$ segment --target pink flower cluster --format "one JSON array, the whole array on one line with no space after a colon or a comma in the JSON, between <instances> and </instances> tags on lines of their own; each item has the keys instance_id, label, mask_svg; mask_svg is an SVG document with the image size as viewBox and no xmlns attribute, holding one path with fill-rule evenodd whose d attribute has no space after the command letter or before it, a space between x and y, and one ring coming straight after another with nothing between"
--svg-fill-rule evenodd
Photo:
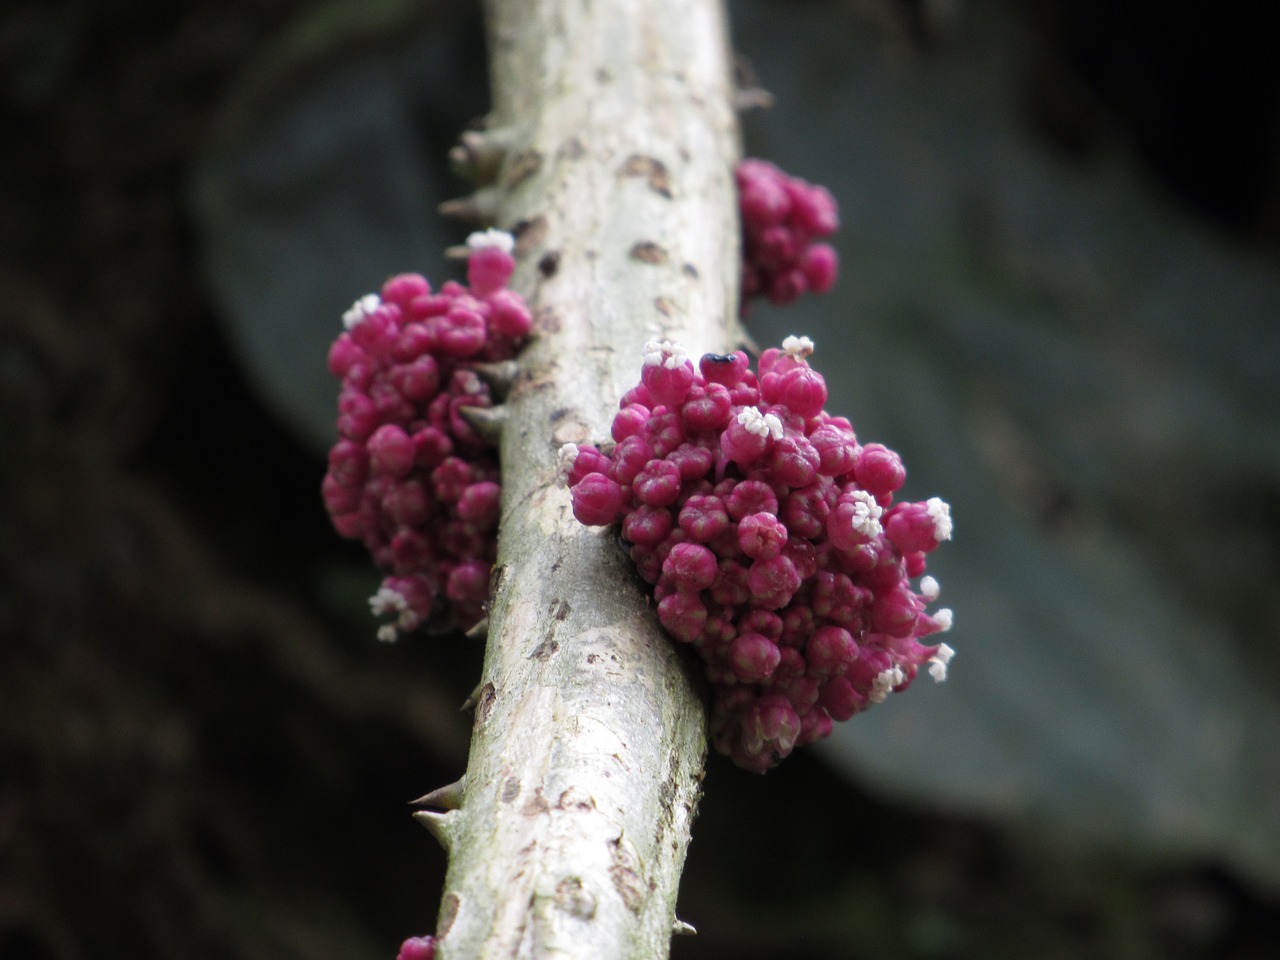
<instances>
[{"instance_id":1,"label":"pink flower cluster","mask_svg":"<svg viewBox=\"0 0 1280 960\"><path fill-rule=\"evenodd\" d=\"M951 610L925 611L938 594L937 581L925 575L926 555L952 534L949 506L940 499L893 504L906 473L897 454L877 443L859 444L849 421L824 413L827 385L807 361L813 345L807 338L788 337L781 349L765 350L754 373L745 354L703 356L696 368L679 347L666 342L646 344L640 383L623 397L612 425L613 449L607 454L594 447L568 445L562 452L562 472L570 487L575 516L587 526L617 523L642 577L653 586L659 619L668 632L699 652L713 691L711 729L714 746L746 769L763 772L804 744L823 738L840 722L909 687L923 664L937 681L944 679L952 648L922 641L951 627Z\"/></svg>"},{"instance_id":2,"label":"pink flower cluster","mask_svg":"<svg viewBox=\"0 0 1280 960\"><path fill-rule=\"evenodd\" d=\"M751 298L763 296L776 304L790 303L806 291L827 292L835 282L838 264L836 253L830 245L813 241L832 235L839 224L836 202L826 189L789 176L772 164L762 160L748 158L739 163L736 172L743 237L742 306L744 314Z\"/></svg>"},{"instance_id":3,"label":"pink flower cluster","mask_svg":"<svg viewBox=\"0 0 1280 960\"><path fill-rule=\"evenodd\" d=\"M370 602L373 613L392 617L378 632L379 639L393 640L439 613L465 628L481 617L494 556L501 493L496 455L462 414L465 409L493 405L489 387L474 370L474 363L509 359L531 328L531 315L521 296L505 286L514 268L512 236L495 230L471 235L467 287L451 280L434 293L424 277L409 273L389 278L379 293L362 297L343 317L346 329L330 347L329 368L342 381L337 425L340 438L331 450L321 493L336 530L344 537L361 540L387 577Z\"/></svg>"}]
</instances>

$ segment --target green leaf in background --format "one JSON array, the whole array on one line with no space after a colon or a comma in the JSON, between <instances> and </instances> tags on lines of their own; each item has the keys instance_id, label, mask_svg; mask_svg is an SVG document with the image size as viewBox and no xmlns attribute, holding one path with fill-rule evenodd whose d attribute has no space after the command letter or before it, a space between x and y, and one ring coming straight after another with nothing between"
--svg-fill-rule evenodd
<instances>
[{"instance_id":1,"label":"green leaf in background","mask_svg":"<svg viewBox=\"0 0 1280 960\"><path fill-rule=\"evenodd\" d=\"M349 4L324 6L283 38L262 69L251 74L225 107L224 119L195 175L194 196L208 278L221 305L226 328L258 392L279 417L319 451L332 444L337 390L326 368L327 349L340 328L342 312L358 297L377 288L392 273L416 270L436 280L450 275L442 253L459 230L435 213L438 203L459 186L449 182L445 158L461 127L485 109L484 62L473 24L454 13L428 15L395 0L356 11Z\"/></svg>"},{"instance_id":2,"label":"green leaf in background","mask_svg":"<svg viewBox=\"0 0 1280 960\"><path fill-rule=\"evenodd\" d=\"M1257 879L1280 884L1280 750L1280 654L1276 642L1276 504L1280 503L1279 270L1178 212L1119 157L1069 167L1023 128L1022 69L1030 50L1007 3L967 4L946 45L911 62L893 62L861 23L822 5L792 9L782 23L775 4L738 4L734 35L779 105L749 124L758 152L834 190L843 210L841 281L831 296L753 318L753 333L766 344L792 332L812 334L831 387L830 409L851 416L862 438L899 448L910 470L906 493L914 499L939 494L952 502L957 536L930 560L956 617L951 677L941 688L923 678L906 695L844 725L822 746L833 763L863 781L929 805L947 805L1024 823L1058 844L1096 843L1125 852L1227 857Z\"/></svg>"}]
</instances>

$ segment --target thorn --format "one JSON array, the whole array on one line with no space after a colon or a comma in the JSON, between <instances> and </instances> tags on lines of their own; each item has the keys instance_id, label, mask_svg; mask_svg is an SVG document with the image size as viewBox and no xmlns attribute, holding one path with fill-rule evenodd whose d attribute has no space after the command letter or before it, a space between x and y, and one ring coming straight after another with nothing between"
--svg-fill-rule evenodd
<instances>
[{"instance_id":1,"label":"thorn","mask_svg":"<svg viewBox=\"0 0 1280 960\"><path fill-rule=\"evenodd\" d=\"M442 215L454 218L479 226L492 226L496 221L499 196L499 190L494 187L484 187L464 197L447 200L439 205L438 210Z\"/></svg>"},{"instance_id":2,"label":"thorn","mask_svg":"<svg viewBox=\"0 0 1280 960\"><path fill-rule=\"evenodd\" d=\"M478 702L485 682L482 679L475 687L471 693L460 707L459 712L466 712L474 708Z\"/></svg>"},{"instance_id":3,"label":"thorn","mask_svg":"<svg viewBox=\"0 0 1280 960\"><path fill-rule=\"evenodd\" d=\"M775 97L770 92L762 88L754 87L755 88L739 89L734 91L732 98L733 106L737 112L746 112L753 109L767 109L773 106Z\"/></svg>"},{"instance_id":4,"label":"thorn","mask_svg":"<svg viewBox=\"0 0 1280 960\"><path fill-rule=\"evenodd\" d=\"M678 918L675 918L672 931L673 935L682 936L680 935L696 936L697 932L694 926Z\"/></svg>"},{"instance_id":5,"label":"thorn","mask_svg":"<svg viewBox=\"0 0 1280 960\"><path fill-rule=\"evenodd\" d=\"M453 840L453 821L454 811L442 812L427 810L418 810L413 815L437 840L446 852L450 851Z\"/></svg>"},{"instance_id":6,"label":"thorn","mask_svg":"<svg viewBox=\"0 0 1280 960\"><path fill-rule=\"evenodd\" d=\"M489 622L487 616L483 617L467 630L464 635L471 640L487 640Z\"/></svg>"},{"instance_id":7,"label":"thorn","mask_svg":"<svg viewBox=\"0 0 1280 960\"><path fill-rule=\"evenodd\" d=\"M420 805L434 809L447 811L459 809L462 805L465 777L436 789L410 802L413 805Z\"/></svg>"},{"instance_id":8,"label":"thorn","mask_svg":"<svg viewBox=\"0 0 1280 960\"><path fill-rule=\"evenodd\" d=\"M485 442L492 446L499 446L501 439L503 427L507 418L507 411L505 406L500 405L495 407L474 407L464 406L458 408L458 412Z\"/></svg>"},{"instance_id":9,"label":"thorn","mask_svg":"<svg viewBox=\"0 0 1280 960\"><path fill-rule=\"evenodd\" d=\"M482 186L492 183L497 179L502 163L514 140L514 132L509 128L498 128L490 130L467 130L460 135L459 142L449 151L449 158L456 172Z\"/></svg>"},{"instance_id":10,"label":"thorn","mask_svg":"<svg viewBox=\"0 0 1280 960\"><path fill-rule=\"evenodd\" d=\"M482 362L471 364L471 369L483 380L489 385L498 399L505 399L520 371L520 364L514 358L502 361L492 362Z\"/></svg>"},{"instance_id":11,"label":"thorn","mask_svg":"<svg viewBox=\"0 0 1280 960\"><path fill-rule=\"evenodd\" d=\"M734 83L733 104L736 110L740 112L755 108L770 108L774 101L773 95L759 85L757 75L751 62L744 56L735 53L733 65L733 79Z\"/></svg>"}]
</instances>

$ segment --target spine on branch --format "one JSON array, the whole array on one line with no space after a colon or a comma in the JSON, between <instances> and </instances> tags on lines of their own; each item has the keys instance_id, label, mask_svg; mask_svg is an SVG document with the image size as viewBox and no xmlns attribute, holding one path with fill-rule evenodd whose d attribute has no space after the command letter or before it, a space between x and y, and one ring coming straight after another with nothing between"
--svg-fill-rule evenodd
<instances>
[{"instance_id":1,"label":"spine on branch","mask_svg":"<svg viewBox=\"0 0 1280 960\"><path fill-rule=\"evenodd\" d=\"M418 814L451 854L436 936L441 960L489 957L666 958L672 931L688 932L674 917L674 902L698 796L707 743L703 703L681 656L661 630L645 591L610 532L587 529L574 519L567 490L557 483L557 451L563 444L602 441L645 341L678 339L694 350L722 353L737 345L739 233L734 177L738 143L724 10L719 0L489 0L487 6L494 106L485 133L467 147L493 175L477 208L517 236L515 287L524 293L535 316L535 335L509 384L501 426L502 516L488 622L484 676L477 692L471 756L459 799L453 791L447 811Z\"/></svg>"}]
</instances>

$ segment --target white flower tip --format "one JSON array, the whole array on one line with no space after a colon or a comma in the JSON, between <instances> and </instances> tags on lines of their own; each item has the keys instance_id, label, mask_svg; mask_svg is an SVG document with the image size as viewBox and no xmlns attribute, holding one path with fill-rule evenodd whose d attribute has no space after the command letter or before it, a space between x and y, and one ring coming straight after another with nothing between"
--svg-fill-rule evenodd
<instances>
[{"instance_id":1,"label":"white flower tip","mask_svg":"<svg viewBox=\"0 0 1280 960\"><path fill-rule=\"evenodd\" d=\"M899 665L895 665L881 672L875 677L871 690L868 695L868 699L873 703L882 703L894 687L905 681L905 674Z\"/></svg>"},{"instance_id":2,"label":"white flower tip","mask_svg":"<svg viewBox=\"0 0 1280 960\"><path fill-rule=\"evenodd\" d=\"M949 504L937 497L932 497L926 503L927 511L934 523L934 536L938 543L952 538L952 523Z\"/></svg>"},{"instance_id":3,"label":"white flower tip","mask_svg":"<svg viewBox=\"0 0 1280 960\"><path fill-rule=\"evenodd\" d=\"M763 421L769 433L774 440L780 440L784 434L784 430L782 422L774 413L764 414Z\"/></svg>"},{"instance_id":4,"label":"white flower tip","mask_svg":"<svg viewBox=\"0 0 1280 960\"><path fill-rule=\"evenodd\" d=\"M643 347L643 362L645 366L656 366L661 365L668 369L675 369L685 363L688 359L688 354L679 342L665 341L647 341Z\"/></svg>"},{"instance_id":5,"label":"white flower tip","mask_svg":"<svg viewBox=\"0 0 1280 960\"><path fill-rule=\"evenodd\" d=\"M943 682L947 679L948 665L954 655L955 650L943 642L938 647L933 656L929 658L929 673L936 682Z\"/></svg>"},{"instance_id":6,"label":"white flower tip","mask_svg":"<svg viewBox=\"0 0 1280 960\"><path fill-rule=\"evenodd\" d=\"M939 626L940 632L946 632L952 629L954 617L953 612L950 608L941 608L931 616L935 623Z\"/></svg>"},{"instance_id":7,"label":"white flower tip","mask_svg":"<svg viewBox=\"0 0 1280 960\"><path fill-rule=\"evenodd\" d=\"M476 251L491 247L496 247L509 255L513 252L515 244L515 236L505 231L492 228L483 231L475 231L467 237L467 246Z\"/></svg>"},{"instance_id":8,"label":"white flower tip","mask_svg":"<svg viewBox=\"0 0 1280 960\"><path fill-rule=\"evenodd\" d=\"M389 587L383 586L368 600L372 614L376 616L391 612L401 613L408 608L408 601L401 593Z\"/></svg>"},{"instance_id":9,"label":"white flower tip","mask_svg":"<svg viewBox=\"0 0 1280 960\"><path fill-rule=\"evenodd\" d=\"M380 307L382 302L379 296L375 294L368 294L358 299L343 315L342 319L345 330L352 330L366 319Z\"/></svg>"},{"instance_id":10,"label":"white flower tip","mask_svg":"<svg viewBox=\"0 0 1280 960\"><path fill-rule=\"evenodd\" d=\"M762 436L768 429L763 416L756 406L747 406L742 409L735 419L749 432Z\"/></svg>"},{"instance_id":11,"label":"white flower tip","mask_svg":"<svg viewBox=\"0 0 1280 960\"><path fill-rule=\"evenodd\" d=\"M855 491L852 497L856 500L853 507L854 511L851 520L851 524L854 529L865 537L872 538L879 536L883 529L878 519L883 515L883 510L871 494L865 491Z\"/></svg>"},{"instance_id":12,"label":"white flower tip","mask_svg":"<svg viewBox=\"0 0 1280 960\"><path fill-rule=\"evenodd\" d=\"M926 599L931 601L937 599L940 593L940 586L935 577L927 575L920 580L920 592Z\"/></svg>"},{"instance_id":13,"label":"white flower tip","mask_svg":"<svg viewBox=\"0 0 1280 960\"><path fill-rule=\"evenodd\" d=\"M782 350L793 357L800 358L807 357L813 353L815 345L812 339L806 336L796 336L792 335L785 338L782 343Z\"/></svg>"},{"instance_id":14,"label":"white flower tip","mask_svg":"<svg viewBox=\"0 0 1280 960\"><path fill-rule=\"evenodd\" d=\"M397 641L398 637L398 632L395 626L389 624L379 627L376 635L378 640L384 643L393 643Z\"/></svg>"},{"instance_id":15,"label":"white flower tip","mask_svg":"<svg viewBox=\"0 0 1280 960\"><path fill-rule=\"evenodd\" d=\"M567 482L579 452L578 446L571 442L567 442L560 447L557 454L557 473L561 482Z\"/></svg>"}]
</instances>

